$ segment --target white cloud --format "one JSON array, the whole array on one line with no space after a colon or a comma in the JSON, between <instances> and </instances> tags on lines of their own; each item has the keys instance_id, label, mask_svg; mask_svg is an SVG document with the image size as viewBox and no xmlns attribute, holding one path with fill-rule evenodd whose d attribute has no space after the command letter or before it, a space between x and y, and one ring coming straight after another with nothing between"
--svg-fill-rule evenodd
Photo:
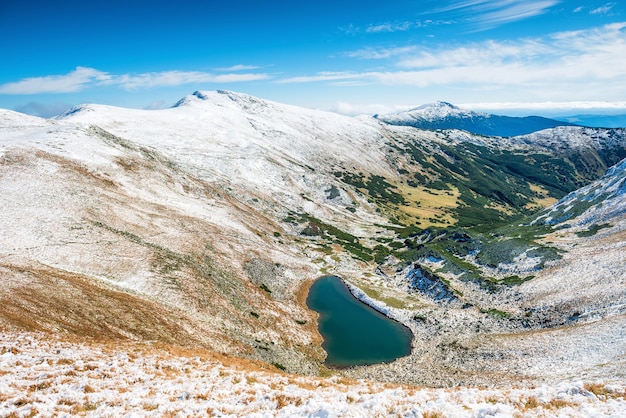
<instances>
[{"instance_id":1,"label":"white cloud","mask_svg":"<svg viewBox=\"0 0 626 418\"><path fill-rule=\"evenodd\" d=\"M357 104L340 101L325 110L351 116L363 115L384 114L388 114L408 110L410 106L391 105L379 104Z\"/></svg>"},{"instance_id":2,"label":"white cloud","mask_svg":"<svg viewBox=\"0 0 626 418\"><path fill-rule=\"evenodd\" d=\"M440 46L375 50L365 49L355 52L350 56L361 58L387 58L396 60L384 70L357 72L328 72L289 78L281 82L300 83L322 82L333 83L344 82L393 86L413 86L422 88L440 86L477 92L497 89L511 93L517 90L520 94L529 95L547 100L570 100L580 97L592 98L608 97L613 99L626 96L626 21L587 30L563 32L540 38L503 42L489 41L447 49Z\"/></svg>"},{"instance_id":3,"label":"white cloud","mask_svg":"<svg viewBox=\"0 0 626 418\"><path fill-rule=\"evenodd\" d=\"M210 82L213 76L210 74L202 72L167 71L161 72L144 73L135 75L126 74L117 76L109 80L106 84L111 84L118 85L129 90L135 90L141 88L151 88L159 86L164 86L164 87L181 85L186 84Z\"/></svg>"},{"instance_id":4,"label":"white cloud","mask_svg":"<svg viewBox=\"0 0 626 418\"><path fill-rule=\"evenodd\" d=\"M546 13L549 8L559 3L559 0L540 0L528 1L503 0L497 1L485 2L482 13L476 16L474 20L480 23L482 29L486 29L510 22L521 20Z\"/></svg>"},{"instance_id":5,"label":"white cloud","mask_svg":"<svg viewBox=\"0 0 626 418\"><path fill-rule=\"evenodd\" d=\"M590 11L591 14L605 14L609 13L615 4L616 3L608 3L603 6L597 8Z\"/></svg>"},{"instance_id":6,"label":"white cloud","mask_svg":"<svg viewBox=\"0 0 626 418\"><path fill-rule=\"evenodd\" d=\"M469 103L459 104L458 106L463 108L474 109L507 110L566 110L587 111L599 109L615 111L622 111L626 112L626 101L617 101L613 102L603 101L579 101L557 102L548 101L546 102L491 102Z\"/></svg>"},{"instance_id":7,"label":"white cloud","mask_svg":"<svg viewBox=\"0 0 626 418\"><path fill-rule=\"evenodd\" d=\"M222 74L214 76L211 81L213 83L221 83L244 82L262 80L266 80L271 78L270 75L262 73L235 73L231 74Z\"/></svg>"},{"instance_id":8,"label":"white cloud","mask_svg":"<svg viewBox=\"0 0 626 418\"><path fill-rule=\"evenodd\" d=\"M387 59L396 56L402 56L407 54L416 50L416 47L412 46L406 47L384 48L374 49L376 48L366 48L359 50L346 53L345 55L352 58L367 59Z\"/></svg>"},{"instance_id":9,"label":"white cloud","mask_svg":"<svg viewBox=\"0 0 626 418\"><path fill-rule=\"evenodd\" d=\"M110 84L116 84L127 90L134 90L142 88L166 87L183 85L188 84L213 83L225 83L251 81L270 78L267 74L248 74L244 73L224 74L215 75L210 73L203 72L177 71L166 71L164 72L145 73L136 75L124 75L118 76L107 82Z\"/></svg>"},{"instance_id":10,"label":"white cloud","mask_svg":"<svg viewBox=\"0 0 626 418\"><path fill-rule=\"evenodd\" d=\"M104 72L92 68L78 67L73 71L64 75L55 75L23 79L19 81L0 85L0 94L12 94L21 95L51 93L68 93L83 90L87 88L101 86L118 86L127 90L146 89L158 87L168 87L188 84L211 83L228 83L261 80L270 78L269 74L257 73L245 73L213 74L205 72L189 71L169 71L132 74L121 74L117 75Z\"/></svg>"},{"instance_id":11,"label":"white cloud","mask_svg":"<svg viewBox=\"0 0 626 418\"><path fill-rule=\"evenodd\" d=\"M531 40L524 42L504 42L488 41L471 45L449 49L423 49L413 54L408 54L396 64L402 68L435 68L459 66L465 67L475 65L491 66L515 63L528 62L535 57L544 55L553 49L535 41Z\"/></svg>"},{"instance_id":12,"label":"white cloud","mask_svg":"<svg viewBox=\"0 0 626 418\"><path fill-rule=\"evenodd\" d=\"M260 66L237 64L239 65L234 65L229 67L225 67L217 68L216 71L225 72L251 71L254 70L261 68Z\"/></svg>"},{"instance_id":13,"label":"white cloud","mask_svg":"<svg viewBox=\"0 0 626 418\"><path fill-rule=\"evenodd\" d=\"M314 75L292 77L279 80L278 83L300 83L323 82L346 80L355 80L363 78L364 74L360 73L346 72L321 72Z\"/></svg>"},{"instance_id":14,"label":"white cloud","mask_svg":"<svg viewBox=\"0 0 626 418\"><path fill-rule=\"evenodd\" d=\"M65 93L76 92L84 89L95 83L111 81L112 76L107 73L92 68L82 67L78 67L73 71L64 75L53 75L38 77L26 78L16 82L12 82L0 85L0 94L6 94L23 95L47 93Z\"/></svg>"},{"instance_id":15,"label":"white cloud","mask_svg":"<svg viewBox=\"0 0 626 418\"><path fill-rule=\"evenodd\" d=\"M420 25L415 22L406 21L402 21L404 22L387 23L369 26L366 30L366 32L371 33L386 33L399 32L406 31L414 27Z\"/></svg>"},{"instance_id":16,"label":"white cloud","mask_svg":"<svg viewBox=\"0 0 626 418\"><path fill-rule=\"evenodd\" d=\"M453 16L459 21L469 22L475 25L477 30L486 30L503 24L512 22L543 14L550 8L563 0L529 0L525 1L513 0L471 0L462 2L454 2L453 4L430 11L429 14L445 14L450 17Z\"/></svg>"}]
</instances>

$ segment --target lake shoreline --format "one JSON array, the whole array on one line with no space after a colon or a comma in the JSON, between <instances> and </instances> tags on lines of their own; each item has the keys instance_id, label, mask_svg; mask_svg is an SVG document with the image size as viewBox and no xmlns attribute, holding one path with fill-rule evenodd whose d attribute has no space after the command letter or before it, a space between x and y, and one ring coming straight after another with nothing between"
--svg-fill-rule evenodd
<instances>
[{"instance_id":1,"label":"lake shoreline","mask_svg":"<svg viewBox=\"0 0 626 418\"><path fill-rule=\"evenodd\" d=\"M337 275L321 276L312 284L306 301L308 308L318 313L318 330L324 341L321 346L327 354L325 366L335 369L347 369L356 367L390 363L411 354L414 337L413 331L401 321L391 317L386 312L363 301L345 280Z\"/></svg>"}]
</instances>

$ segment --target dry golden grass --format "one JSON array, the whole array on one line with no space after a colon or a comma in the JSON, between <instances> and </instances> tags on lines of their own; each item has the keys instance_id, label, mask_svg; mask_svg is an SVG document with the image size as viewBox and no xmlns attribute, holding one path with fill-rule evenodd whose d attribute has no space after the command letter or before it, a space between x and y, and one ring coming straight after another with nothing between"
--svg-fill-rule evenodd
<instances>
[{"instance_id":1,"label":"dry golden grass","mask_svg":"<svg viewBox=\"0 0 626 418\"><path fill-rule=\"evenodd\" d=\"M303 402L301 398L282 394L277 394L275 398L276 398L277 405L277 409L281 409L287 406L293 405L298 406L300 406Z\"/></svg>"},{"instance_id":2,"label":"dry golden grass","mask_svg":"<svg viewBox=\"0 0 626 418\"><path fill-rule=\"evenodd\" d=\"M426 411L422 413L422 417L425 418L444 418L444 414L438 411Z\"/></svg>"},{"instance_id":3,"label":"dry golden grass","mask_svg":"<svg viewBox=\"0 0 626 418\"><path fill-rule=\"evenodd\" d=\"M40 382L35 384L28 387L28 391L31 392L35 392L44 390L52 386L52 382L50 381L43 381L45 382Z\"/></svg>"},{"instance_id":4,"label":"dry golden grass","mask_svg":"<svg viewBox=\"0 0 626 418\"><path fill-rule=\"evenodd\" d=\"M524 408L527 410L536 408L542 405L538 398L534 396L529 396L524 403Z\"/></svg>"},{"instance_id":5,"label":"dry golden grass","mask_svg":"<svg viewBox=\"0 0 626 418\"><path fill-rule=\"evenodd\" d=\"M584 383L584 388L588 391L599 397L602 396L606 396L608 392L606 389L605 385L598 383L586 383L585 385Z\"/></svg>"},{"instance_id":6,"label":"dry golden grass","mask_svg":"<svg viewBox=\"0 0 626 418\"><path fill-rule=\"evenodd\" d=\"M58 331L59 328L74 335L87 336L105 340L126 339L130 334L141 340L160 340L166 342L176 342L180 344L201 345L196 339L182 329L180 322L185 320L185 316L181 313L133 295L108 288L87 277L49 267L19 266L4 264L5 275L12 279L12 285L0 288L0 317L13 327L29 331ZM102 312L107 312L106 318L102 318Z\"/></svg>"},{"instance_id":7,"label":"dry golden grass","mask_svg":"<svg viewBox=\"0 0 626 418\"><path fill-rule=\"evenodd\" d=\"M61 398L58 402L59 405L73 406L76 405L77 402L74 400L67 398Z\"/></svg>"},{"instance_id":8,"label":"dry golden grass","mask_svg":"<svg viewBox=\"0 0 626 418\"><path fill-rule=\"evenodd\" d=\"M146 411L153 411L158 409L158 404L152 403L143 403L142 405L142 409Z\"/></svg>"},{"instance_id":9,"label":"dry golden grass","mask_svg":"<svg viewBox=\"0 0 626 418\"><path fill-rule=\"evenodd\" d=\"M85 403L79 404L75 404L71 409L71 413L75 415L81 414L81 415L89 411L93 411L97 409L98 405L94 403L86 402Z\"/></svg>"},{"instance_id":10,"label":"dry golden grass","mask_svg":"<svg viewBox=\"0 0 626 418\"><path fill-rule=\"evenodd\" d=\"M600 399L604 400L609 399L622 399L626 400L626 391L620 392L614 392L609 390L604 384L598 383L585 383L584 386L585 389L592 393Z\"/></svg>"},{"instance_id":11,"label":"dry golden grass","mask_svg":"<svg viewBox=\"0 0 626 418\"><path fill-rule=\"evenodd\" d=\"M541 208L545 208L550 206L557 202L557 199L549 196L549 192L540 185L530 184L530 190L534 192L539 196L534 198L532 203L528 203L526 206L527 209L536 210Z\"/></svg>"},{"instance_id":12,"label":"dry golden grass","mask_svg":"<svg viewBox=\"0 0 626 418\"><path fill-rule=\"evenodd\" d=\"M8 352L9 352L14 355L16 355L20 353L19 349L18 349L15 347L8 347L8 348L3 346L3 347L0 348L0 355L2 355Z\"/></svg>"},{"instance_id":13,"label":"dry golden grass","mask_svg":"<svg viewBox=\"0 0 626 418\"><path fill-rule=\"evenodd\" d=\"M423 187L413 187L402 184L396 186L406 200L410 202L410 205L399 206L399 211L420 222L420 226L425 227L437 225L454 224L457 220L448 212L458 206L458 199L460 195L458 189L452 188L448 191L436 191Z\"/></svg>"},{"instance_id":14,"label":"dry golden grass","mask_svg":"<svg viewBox=\"0 0 626 418\"><path fill-rule=\"evenodd\" d=\"M560 409L571 406L575 406L577 404L560 399L552 399L545 405L547 409Z\"/></svg>"}]
</instances>

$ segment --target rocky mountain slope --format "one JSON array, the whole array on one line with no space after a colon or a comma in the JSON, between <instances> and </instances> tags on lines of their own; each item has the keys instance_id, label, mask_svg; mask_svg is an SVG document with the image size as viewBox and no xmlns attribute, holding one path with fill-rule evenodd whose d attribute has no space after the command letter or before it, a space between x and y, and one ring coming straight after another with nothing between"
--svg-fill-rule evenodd
<instances>
[{"instance_id":1,"label":"rocky mountain slope","mask_svg":"<svg viewBox=\"0 0 626 418\"><path fill-rule=\"evenodd\" d=\"M480 135L508 137L527 134L541 130L562 126L573 126L573 123L536 116L520 117L512 117L465 110L446 102L437 102L417 107L409 110L393 114L381 115L375 115L374 117L388 124L402 126L410 126L421 129L434 130L458 129Z\"/></svg>"},{"instance_id":2,"label":"rocky mountain slope","mask_svg":"<svg viewBox=\"0 0 626 418\"><path fill-rule=\"evenodd\" d=\"M436 132L386 124L374 118L353 118L279 104L227 91L193 93L168 110L150 111L95 105L81 105L54 119L46 120L0 110L0 267L4 285L0 290L0 327L7 330L41 331L113 339L129 339L199 347L263 361L276 369L308 374L327 373L313 314L303 305L309 283L322 274L338 274L350 284L355 294L409 326L415 334L412 354L391 364L356 368L335 373L395 382L433 385L537 383L575 378L623 378L624 320L624 212L616 209L584 225L582 207L566 222L544 222L565 211L572 196L598 196L585 210L613 201L608 188L624 170L623 162L598 181L605 171L626 157L626 130L562 127L511 138L483 137L456 130ZM538 212L565 198L543 215Z\"/></svg>"}]
</instances>

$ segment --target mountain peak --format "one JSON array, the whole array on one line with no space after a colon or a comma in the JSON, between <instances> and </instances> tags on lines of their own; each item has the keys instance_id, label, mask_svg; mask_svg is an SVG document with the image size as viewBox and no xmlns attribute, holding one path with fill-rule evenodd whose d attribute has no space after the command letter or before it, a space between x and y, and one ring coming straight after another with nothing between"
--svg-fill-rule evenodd
<instances>
[{"instance_id":1,"label":"mountain peak","mask_svg":"<svg viewBox=\"0 0 626 418\"><path fill-rule=\"evenodd\" d=\"M561 126L570 126L574 124L536 116L524 117L510 117L478 112L460 108L450 103L442 101L423 105L406 111L388 115L375 115L375 118L392 125L409 126L428 130L451 129L463 130L474 134L507 137L527 134L541 130Z\"/></svg>"},{"instance_id":2,"label":"mountain peak","mask_svg":"<svg viewBox=\"0 0 626 418\"><path fill-rule=\"evenodd\" d=\"M189 95L186 96L173 105L174 108L193 104L194 103L222 101L227 98L233 101L249 100L253 96L248 96L244 94L237 93L229 90L218 89L213 91L204 91L198 90Z\"/></svg>"},{"instance_id":3,"label":"mountain peak","mask_svg":"<svg viewBox=\"0 0 626 418\"><path fill-rule=\"evenodd\" d=\"M424 104L414 109L417 110L426 109L430 108L445 109L458 109L460 108L448 102L442 101L437 101L433 103Z\"/></svg>"},{"instance_id":4,"label":"mountain peak","mask_svg":"<svg viewBox=\"0 0 626 418\"><path fill-rule=\"evenodd\" d=\"M93 112L94 110L93 105L85 104L81 104L72 107L54 118L59 119L64 119L80 113L87 112Z\"/></svg>"},{"instance_id":5,"label":"mountain peak","mask_svg":"<svg viewBox=\"0 0 626 418\"><path fill-rule=\"evenodd\" d=\"M413 119L428 120L430 121L445 118L462 116L463 117L471 117L477 113L468 110L462 109L448 102L442 101L437 101L435 102L426 104L398 113L392 116L399 117L407 117ZM390 117L393 115L385 116L386 117Z\"/></svg>"},{"instance_id":6,"label":"mountain peak","mask_svg":"<svg viewBox=\"0 0 626 418\"><path fill-rule=\"evenodd\" d=\"M210 100L210 92L203 91L197 90L191 94L184 97L174 104L172 107L176 108L182 106L189 105L192 103L200 101L205 101Z\"/></svg>"}]
</instances>

